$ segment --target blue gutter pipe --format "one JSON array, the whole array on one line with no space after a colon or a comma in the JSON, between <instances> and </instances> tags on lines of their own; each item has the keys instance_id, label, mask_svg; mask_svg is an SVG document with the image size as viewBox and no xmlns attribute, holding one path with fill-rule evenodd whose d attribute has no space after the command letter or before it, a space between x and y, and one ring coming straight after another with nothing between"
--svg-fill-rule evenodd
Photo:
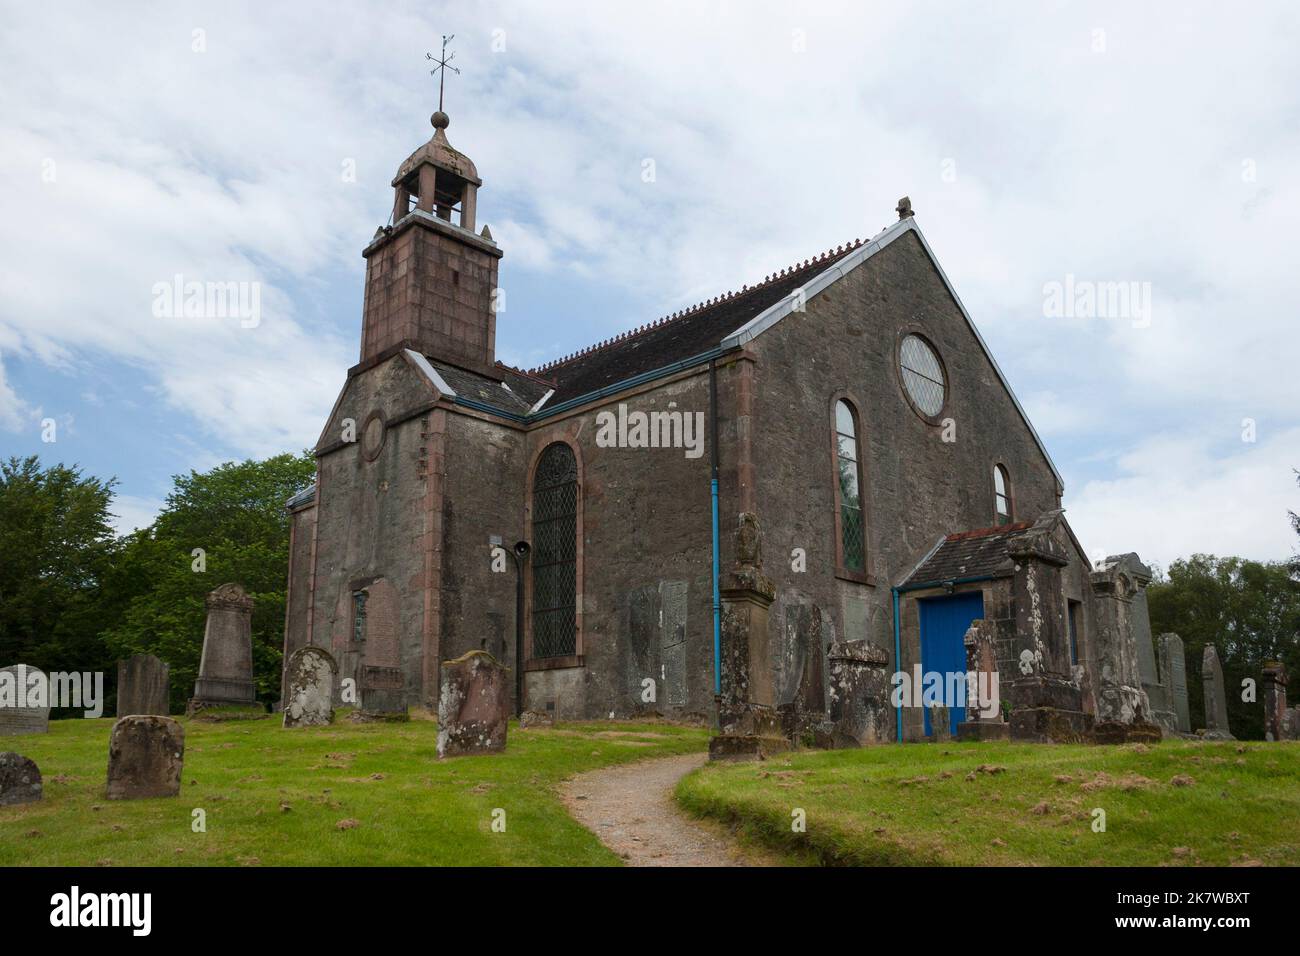
<instances>
[{"instance_id":1,"label":"blue gutter pipe","mask_svg":"<svg viewBox=\"0 0 1300 956\"><path fill-rule=\"evenodd\" d=\"M721 647L720 626L721 612L720 589L720 556L718 428L716 361L709 359L710 412L712 554L713 641L714 675L715 695L721 695Z\"/></svg>"},{"instance_id":2,"label":"blue gutter pipe","mask_svg":"<svg viewBox=\"0 0 1300 956\"><path fill-rule=\"evenodd\" d=\"M943 581L927 582L908 585L894 586L892 590L894 644L894 656L896 672L901 671L900 622L900 592L911 591L992 580L997 576L991 575L960 578ZM903 734L901 720L901 704L896 707L896 738L899 743L903 743Z\"/></svg>"},{"instance_id":3,"label":"blue gutter pipe","mask_svg":"<svg viewBox=\"0 0 1300 956\"><path fill-rule=\"evenodd\" d=\"M717 347L660 368L649 371L592 391L531 414L523 415L498 408L487 403L457 395L453 403L517 422L526 424L555 415L603 397L614 395L634 386L668 376L708 361L710 381L712 562L714 673L715 694L721 694L721 620L719 498L717 420L716 358L735 350L734 346L729 348Z\"/></svg>"}]
</instances>

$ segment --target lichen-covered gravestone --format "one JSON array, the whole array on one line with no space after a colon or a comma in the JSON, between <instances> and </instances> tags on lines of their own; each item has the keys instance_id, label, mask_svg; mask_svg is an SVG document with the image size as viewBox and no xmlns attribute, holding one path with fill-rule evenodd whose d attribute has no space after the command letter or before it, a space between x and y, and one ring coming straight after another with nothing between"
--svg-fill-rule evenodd
<instances>
[{"instance_id":1,"label":"lichen-covered gravestone","mask_svg":"<svg viewBox=\"0 0 1300 956\"><path fill-rule=\"evenodd\" d=\"M1175 719L1176 730L1181 733L1191 733L1191 727L1183 640L1175 633L1164 633L1159 639L1162 679L1168 686Z\"/></svg>"},{"instance_id":2,"label":"lichen-covered gravestone","mask_svg":"<svg viewBox=\"0 0 1300 956\"><path fill-rule=\"evenodd\" d=\"M472 651L459 658L442 664L438 716L437 752L440 757L498 752L505 750L510 696L509 671L486 651Z\"/></svg>"},{"instance_id":3,"label":"lichen-covered gravestone","mask_svg":"<svg viewBox=\"0 0 1300 956\"><path fill-rule=\"evenodd\" d=\"M117 717L140 714L168 715L170 685L168 665L152 654L137 654L126 660L118 662Z\"/></svg>"},{"instance_id":4,"label":"lichen-covered gravestone","mask_svg":"<svg viewBox=\"0 0 1300 956\"><path fill-rule=\"evenodd\" d=\"M44 733L48 732L50 706L48 681L45 674L36 668L22 663L0 668L0 736L11 735Z\"/></svg>"},{"instance_id":5,"label":"lichen-covered gravestone","mask_svg":"<svg viewBox=\"0 0 1300 956\"><path fill-rule=\"evenodd\" d=\"M1226 698L1226 690L1223 673L1217 651L1213 644L1209 644L1204 648L1202 671L1205 716L1206 726L1204 734L1205 739L1228 740L1236 739L1229 731Z\"/></svg>"},{"instance_id":6,"label":"lichen-covered gravestone","mask_svg":"<svg viewBox=\"0 0 1300 956\"><path fill-rule=\"evenodd\" d=\"M239 584L227 583L210 592L206 597L207 615L199 674L187 712L192 715L208 708L253 707L257 703L252 665L251 615L254 603Z\"/></svg>"},{"instance_id":7,"label":"lichen-covered gravestone","mask_svg":"<svg viewBox=\"0 0 1300 956\"><path fill-rule=\"evenodd\" d=\"M290 656L285 669L285 698L283 704L283 726L287 728L306 726L323 726L331 723L334 715L332 705L337 668L333 657L320 647L308 646L299 649Z\"/></svg>"},{"instance_id":8,"label":"lichen-covered gravestone","mask_svg":"<svg viewBox=\"0 0 1300 956\"><path fill-rule=\"evenodd\" d=\"M0 753L0 806L8 806L38 801L42 798L43 792L42 778L38 767L31 759L13 752Z\"/></svg>"},{"instance_id":9,"label":"lichen-covered gravestone","mask_svg":"<svg viewBox=\"0 0 1300 956\"><path fill-rule=\"evenodd\" d=\"M132 715L118 719L111 730L107 782L108 799L130 799L175 796L179 794L184 750L184 729L178 721L168 717L153 715Z\"/></svg>"}]
</instances>

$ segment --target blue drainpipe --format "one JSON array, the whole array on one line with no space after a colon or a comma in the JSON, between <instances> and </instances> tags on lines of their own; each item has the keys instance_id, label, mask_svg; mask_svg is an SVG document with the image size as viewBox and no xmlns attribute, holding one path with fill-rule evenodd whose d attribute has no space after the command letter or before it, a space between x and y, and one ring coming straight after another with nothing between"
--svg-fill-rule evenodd
<instances>
[{"instance_id":1,"label":"blue drainpipe","mask_svg":"<svg viewBox=\"0 0 1300 956\"><path fill-rule=\"evenodd\" d=\"M720 594L720 559L718 450L716 361L710 359L709 368L710 402L711 494L712 554L713 643L714 687L716 696L721 694L721 649L720 626L721 609Z\"/></svg>"}]
</instances>

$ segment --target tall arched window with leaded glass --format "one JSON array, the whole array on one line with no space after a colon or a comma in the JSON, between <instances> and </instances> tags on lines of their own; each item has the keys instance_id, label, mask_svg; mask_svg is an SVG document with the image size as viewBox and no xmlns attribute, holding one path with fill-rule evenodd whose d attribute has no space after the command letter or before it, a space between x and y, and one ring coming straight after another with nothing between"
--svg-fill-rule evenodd
<instances>
[{"instance_id":1,"label":"tall arched window with leaded glass","mask_svg":"<svg viewBox=\"0 0 1300 956\"><path fill-rule=\"evenodd\" d=\"M848 401L842 399L836 402L835 413L837 484L839 566L847 571L865 572L865 526L861 487L860 451L856 412Z\"/></svg>"},{"instance_id":2,"label":"tall arched window with leaded glass","mask_svg":"<svg viewBox=\"0 0 1300 956\"><path fill-rule=\"evenodd\" d=\"M534 476L532 510L532 658L541 659L574 656L577 652L576 606L578 482L577 463L573 450L566 444L557 442L547 447L539 458Z\"/></svg>"}]
</instances>

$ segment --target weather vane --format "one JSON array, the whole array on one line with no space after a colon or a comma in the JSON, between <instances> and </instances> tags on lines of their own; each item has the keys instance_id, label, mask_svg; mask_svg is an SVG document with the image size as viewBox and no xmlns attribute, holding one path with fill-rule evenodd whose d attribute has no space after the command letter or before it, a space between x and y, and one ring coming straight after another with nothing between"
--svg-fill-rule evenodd
<instances>
[{"instance_id":1,"label":"weather vane","mask_svg":"<svg viewBox=\"0 0 1300 956\"><path fill-rule=\"evenodd\" d=\"M438 108L439 112L443 112L443 88L446 71L450 70L459 76L461 70L450 65L450 61L454 59L455 53L447 54L447 43L454 39L454 35L442 35L442 53L441 58L436 58L426 52L426 59L432 61L437 65L429 73L439 76L439 103Z\"/></svg>"}]
</instances>

